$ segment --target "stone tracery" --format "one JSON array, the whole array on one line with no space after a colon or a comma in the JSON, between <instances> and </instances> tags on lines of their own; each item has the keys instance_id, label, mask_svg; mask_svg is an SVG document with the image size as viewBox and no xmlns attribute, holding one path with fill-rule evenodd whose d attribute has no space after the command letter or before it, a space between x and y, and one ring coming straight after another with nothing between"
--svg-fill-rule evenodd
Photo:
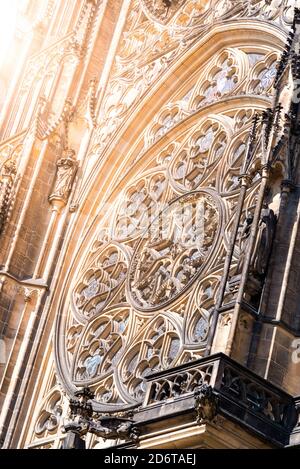
<instances>
[{"instance_id":1,"label":"stone tracery","mask_svg":"<svg viewBox=\"0 0 300 469\"><path fill-rule=\"evenodd\" d=\"M49 395L46 403L44 407L39 416L35 426L35 433L39 436L45 436L45 434L50 434L56 431L58 426L59 425L62 413L62 397L59 391L55 390Z\"/></svg>"},{"instance_id":2,"label":"stone tracery","mask_svg":"<svg viewBox=\"0 0 300 469\"><path fill-rule=\"evenodd\" d=\"M237 195L236 186L224 187L224 172L238 174L245 152L245 136L251 122L252 110L238 109L222 115L211 116L204 121L203 126L182 135L183 142L168 145L158 158L157 168L154 157L151 169L133 179L120 195L113 207L113 217L108 217L108 232L103 223L99 233L99 240L95 242L84 263L81 279L74 287L73 302L73 313L77 320L70 323L68 350L71 354L74 384L90 383L95 391L98 404L113 406L133 403L142 399L145 392L144 377L149 373L163 369L173 363L183 363L203 354L209 328L211 311L215 299L227 236L217 249L215 242L223 222L228 223L224 217ZM212 166L217 175L211 182L211 188L202 190L201 182L197 191L189 192L190 188L178 184L172 168L180 159L185 141L190 143L185 153L191 157L212 152L217 156L215 162L202 168L203 176L211 173ZM181 231L177 213L183 217L186 205L186 215L190 220ZM200 273L200 289L187 291ZM161 315L154 323L152 310L158 310ZM185 302L181 303L181 293L187 290ZM210 264L210 275L206 277L206 268ZM195 239L190 248L191 236ZM127 276L126 292L124 280ZM198 202L199 210L194 210ZM212 251L212 261L208 260Z\"/></svg>"},{"instance_id":3,"label":"stone tracery","mask_svg":"<svg viewBox=\"0 0 300 469\"><path fill-rule=\"evenodd\" d=\"M278 53L292 19L293 0L248 1L208 0L134 0L122 3L121 12L124 28L116 26L113 44L117 48L104 66L105 73L91 79L91 74L98 70L93 49L105 2L85 0L76 26L69 36L30 58L21 80L13 111L14 123L10 122L4 132L25 130L30 118L24 111L32 104L35 116L23 146L24 135L20 134L0 151L0 231L4 228L14 202L14 194L31 151L35 165L39 160L40 151L47 148L55 166L55 132L67 116L70 124L70 141L78 159L75 164L59 161L52 191L49 202L63 206L59 226L62 230L66 219L66 239L75 248L74 253L67 252L62 262L63 274L59 274L53 313L57 317L55 337L56 363L60 384L45 397L43 384L34 394L43 396L42 407L34 405L37 422L32 431L41 448L50 446L61 420L63 387L69 396L79 387L90 385L95 395L94 405L102 412L117 411L140 405L145 396L147 375L203 357L212 327L214 311L239 195L241 167L247 151L247 138L254 113L270 106ZM260 182L260 170L258 165L252 187L247 190L223 301L225 312L220 318L220 329L229 329L233 323L230 308L238 288ZM275 221L272 210L266 206L258 225L258 245L254 246L249 272L258 281L265 275L266 263L262 251L269 252ZM165 400L166 395L178 397L183 382L175 376L172 388L157 386L151 399ZM80 74L83 65L90 69L74 92L69 86ZM255 26L266 40L249 41L248 32ZM188 219L181 228L178 200ZM251 330L245 313L239 320L238 325ZM43 258L55 251L48 242ZM75 104L67 99L69 90ZM38 269L34 281L40 282ZM74 199L68 203L71 192Z\"/></svg>"},{"instance_id":4,"label":"stone tracery","mask_svg":"<svg viewBox=\"0 0 300 469\"><path fill-rule=\"evenodd\" d=\"M75 306L81 313L85 317L89 318L102 311L125 279L127 268L126 256L122 250L118 245L108 245L101 250L100 253L93 253L89 266L83 277L75 289L73 298Z\"/></svg>"},{"instance_id":5,"label":"stone tracery","mask_svg":"<svg viewBox=\"0 0 300 469\"><path fill-rule=\"evenodd\" d=\"M119 240L134 239L141 235L143 231L147 228L149 224L158 214L164 202L167 198L168 189L167 185L166 176L164 173L155 172L155 174L151 174L147 177L143 178L126 191L125 198L121 197L121 202L117 210L117 217L114 221L112 232L113 237Z\"/></svg>"},{"instance_id":6,"label":"stone tracery","mask_svg":"<svg viewBox=\"0 0 300 469\"><path fill-rule=\"evenodd\" d=\"M127 185L113 204L112 210L102 222L99 231L105 231L105 242L98 245L104 254L109 242L118 252L109 271L103 265L103 257L83 260L80 270L80 279L73 288L73 313L76 324L70 323L70 346L73 380L76 386L88 383L93 387L98 402L109 406L128 405L142 400L145 390L144 377L149 373L199 357L203 354L210 324L211 311L215 300L239 186L239 174L246 148L246 140L254 110L243 97L263 95L266 106L270 94L275 56L260 48L242 46L218 51L213 57L190 82L188 88L175 93L171 100L165 104L142 134L144 141L143 156L148 158L148 165L137 171L133 167L139 156L128 162L127 171L132 173ZM159 33L160 42L156 42L158 31L156 24L147 21L141 26L138 15L131 13L133 22L121 45L110 82L102 101L95 137L92 143L99 155L109 143L138 101L152 84L178 56L181 45L175 54L170 48L174 37L186 34L187 19L176 14L169 20L174 33L172 41L167 30ZM189 192L193 190L203 194L207 212L206 221L203 227L208 245L198 264L197 252L185 252L180 244L169 242L175 234L175 223L168 223L163 238L149 240L143 236L149 226L155 232L160 224L160 214L167 210L169 218L175 214L173 199L189 197ZM215 112L209 107L218 105L225 96L237 99L229 108L221 107ZM151 60L132 71L132 59L139 63L140 55L148 50ZM219 229L225 235L218 246L214 244ZM219 15L223 14L227 7L219 2ZM199 274L199 287L192 288L193 281ZM183 11L187 12L193 2L186 2ZM204 263L211 265L209 274L202 267ZM184 304L180 304L182 291L187 295ZM236 248L233 261L237 264L238 252ZM154 320L153 309L158 311L158 318ZM193 21L200 21L197 16L194 11ZM165 55L159 55L163 46ZM182 131L176 131L183 122ZM189 228L196 225L194 219ZM128 280L125 292L125 276ZM209 22L209 13L204 20ZM151 162L148 155L152 153Z\"/></svg>"},{"instance_id":7,"label":"stone tracery","mask_svg":"<svg viewBox=\"0 0 300 469\"><path fill-rule=\"evenodd\" d=\"M129 311L125 308L111 315L106 314L97 319L90 324L81 340L81 343L77 352L78 359L76 359L74 374L74 379L78 382L91 380L97 376L111 374L114 368L117 364L122 352L128 327Z\"/></svg>"},{"instance_id":8,"label":"stone tracery","mask_svg":"<svg viewBox=\"0 0 300 469\"><path fill-rule=\"evenodd\" d=\"M215 240L220 222L220 216L216 203L210 194L200 193L193 193L182 197L169 206L166 210L162 212L150 227L145 239L138 244L137 251L133 256L132 263L129 273L129 292L134 305L138 308L146 309L154 307L161 307L177 296L181 291L189 285L203 267L204 262L207 258Z\"/></svg>"}]
</instances>

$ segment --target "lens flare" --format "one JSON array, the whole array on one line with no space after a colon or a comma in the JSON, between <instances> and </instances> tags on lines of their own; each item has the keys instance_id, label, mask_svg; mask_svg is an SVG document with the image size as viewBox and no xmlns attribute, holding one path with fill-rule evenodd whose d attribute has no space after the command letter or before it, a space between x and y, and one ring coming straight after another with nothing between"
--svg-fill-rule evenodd
<instances>
[{"instance_id":1,"label":"lens flare","mask_svg":"<svg viewBox=\"0 0 300 469\"><path fill-rule=\"evenodd\" d=\"M0 68L10 52L10 48L13 37L16 30L16 26L17 14L19 0L0 0Z\"/></svg>"}]
</instances>

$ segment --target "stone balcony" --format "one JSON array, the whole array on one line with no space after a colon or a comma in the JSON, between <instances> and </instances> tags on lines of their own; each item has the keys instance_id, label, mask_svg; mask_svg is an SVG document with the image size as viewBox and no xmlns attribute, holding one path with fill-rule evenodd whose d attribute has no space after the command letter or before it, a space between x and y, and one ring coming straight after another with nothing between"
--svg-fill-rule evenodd
<instances>
[{"instance_id":1,"label":"stone balcony","mask_svg":"<svg viewBox=\"0 0 300 469\"><path fill-rule=\"evenodd\" d=\"M300 427L297 431L297 418L299 403L291 396L222 353L220 353L167 370L147 375L147 390L143 404L135 415L134 419L141 435L141 440L153 430L153 434L159 433L164 428L171 429L176 422L184 423L195 431L196 427L214 427L217 435L218 428L226 429L226 425L238 427L269 447L281 447L298 444L298 436ZM198 435L199 445L201 440Z\"/></svg>"},{"instance_id":2,"label":"stone balcony","mask_svg":"<svg viewBox=\"0 0 300 469\"><path fill-rule=\"evenodd\" d=\"M87 387L77 391L70 401L70 414L64 425L65 430L69 435L65 442L65 448L78 448L84 445L84 441L80 439L88 433L110 440L115 440L117 448L165 449L180 448L198 449L211 448L215 449L300 447L300 397L293 397L222 353L219 353L166 370L154 373L146 377L146 391L143 404L128 411L110 415L98 412L93 408L92 401L95 396ZM73 442L74 437L78 443Z\"/></svg>"}]
</instances>

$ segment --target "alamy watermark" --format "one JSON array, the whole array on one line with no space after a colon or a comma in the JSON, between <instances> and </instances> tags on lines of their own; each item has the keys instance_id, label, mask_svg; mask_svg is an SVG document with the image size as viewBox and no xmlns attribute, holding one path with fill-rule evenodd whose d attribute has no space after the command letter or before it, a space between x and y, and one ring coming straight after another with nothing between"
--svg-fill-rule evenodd
<instances>
[{"instance_id":1,"label":"alamy watermark","mask_svg":"<svg viewBox=\"0 0 300 469\"><path fill-rule=\"evenodd\" d=\"M293 87L292 102L297 104L298 103L300 102L300 79L295 79L293 82Z\"/></svg>"},{"instance_id":2,"label":"alamy watermark","mask_svg":"<svg viewBox=\"0 0 300 469\"><path fill-rule=\"evenodd\" d=\"M168 240L173 244L179 243L184 249L196 248L201 249L205 243L206 231L206 225L209 225L217 215L215 207L206 203L202 198L189 202L183 203L179 200L169 205L167 204L158 203L150 207L142 203L136 204L125 203L121 211L117 216L109 231L109 235L111 239L118 239L137 236L141 239L148 239L149 242L155 243L161 240ZM105 210L110 210L106 204Z\"/></svg>"},{"instance_id":3,"label":"alamy watermark","mask_svg":"<svg viewBox=\"0 0 300 469\"><path fill-rule=\"evenodd\" d=\"M300 363L300 338L297 338L293 340L291 344L291 349L292 347L293 351L291 355L292 361L295 365L296 364Z\"/></svg>"},{"instance_id":4,"label":"alamy watermark","mask_svg":"<svg viewBox=\"0 0 300 469\"><path fill-rule=\"evenodd\" d=\"M6 344L4 339L0 339L0 365L4 365L6 362Z\"/></svg>"}]
</instances>

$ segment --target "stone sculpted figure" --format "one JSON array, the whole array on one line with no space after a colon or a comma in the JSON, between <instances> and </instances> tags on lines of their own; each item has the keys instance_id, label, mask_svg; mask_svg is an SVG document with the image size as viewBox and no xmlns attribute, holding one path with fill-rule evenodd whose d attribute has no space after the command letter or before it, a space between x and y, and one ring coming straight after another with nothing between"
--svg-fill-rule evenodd
<instances>
[{"instance_id":1,"label":"stone sculpted figure","mask_svg":"<svg viewBox=\"0 0 300 469\"><path fill-rule=\"evenodd\" d=\"M125 419L118 417L104 417L99 418L99 420L90 422L88 431L104 439L125 439L138 440L138 433L136 429L133 425L133 421Z\"/></svg>"},{"instance_id":2,"label":"stone sculpted figure","mask_svg":"<svg viewBox=\"0 0 300 469\"><path fill-rule=\"evenodd\" d=\"M267 269L275 231L276 223L276 217L273 211L266 204L262 210L260 219L257 228L254 245L252 251L249 267L247 283L247 292L254 302L259 301L259 297L263 284ZM236 293L238 289L241 275L245 260L246 253L248 252L251 229L253 221L253 215L249 214L246 218L241 228L239 239L239 260L236 269L236 274L229 280L229 289L232 294Z\"/></svg>"},{"instance_id":3,"label":"stone sculpted figure","mask_svg":"<svg viewBox=\"0 0 300 469\"><path fill-rule=\"evenodd\" d=\"M7 161L2 167L0 171L0 234L3 230L9 213L9 209L12 202L13 185L16 172L16 166L14 161Z\"/></svg>"},{"instance_id":4,"label":"stone sculpted figure","mask_svg":"<svg viewBox=\"0 0 300 469\"><path fill-rule=\"evenodd\" d=\"M255 277L262 278L265 276L267 268L273 240L275 231L276 221L276 217L273 211L266 206L262 209L261 218L258 225L258 229L255 243L251 259L250 270Z\"/></svg>"},{"instance_id":5,"label":"stone sculpted figure","mask_svg":"<svg viewBox=\"0 0 300 469\"><path fill-rule=\"evenodd\" d=\"M246 217L241 227L240 231L238 244L239 250L239 261L237 265L236 274L240 274L242 270L244 262L244 259L247 248L249 235L250 235L251 228L253 220L253 214L249 213Z\"/></svg>"},{"instance_id":6,"label":"stone sculpted figure","mask_svg":"<svg viewBox=\"0 0 300 469\"><path fill-rule=\"evenodd\" d=\"M195 407L197 414L197 424L203 424L209 422L213 420L217 414L218 410L218 398L214 392L211 386L206 383L204 383L194 390L194 394L195 402Z\"/></svg>"},{"instance_id":7,"label":"stone sculpted figure","mask_svg":"<svg viewBox=\"0 0 300 469\"><path fill-rule=\"evenodd\" d=\"M276 217L273 211L266 206L262 210L260 220L258 224L255 242L250 263L250 273L257 278L261 278L265 275L273 240L276 223ZM251 228L253 220L253 215L249 214L246 218L242 226L239 239L239 245L240 253L239 262L237 268L237 273L241 273L243 266L245 254L247 252L249 236L250 236Z\"/></svg>"},{"instance_id":8,"label":"stone sculpted figure","mask_svg":"<svg viewBox=\"0 0 300 469\"><path fill-rule=\"evenodd\" d=\"M68 199L76 172L77 168L77 162L75 159L75 154L74 150L67 149L63 151L62 156L57 162L57 170L56 179L53 192L50 196L49 200L60 200L66 203Z\"/></svg>"},{"instance_id":9,"label":"stone sculpted figure","mask_svg":"<svg viewBox=\"0 0 300 469\"><path fill-rule=\"evenodd\" d=\"M95 397L92 391L88 388L84 388L75 392L74 397L70 401L69 416L65 420L63 428L68 434L64 446L65 449L84 448L85 444L81 437L89 433L94 434L105 439L111 439L138 440L139 436L139 432L133 420L116 416L98 416L94 413L91 400Z\"/></svg>"}]
</instances>

